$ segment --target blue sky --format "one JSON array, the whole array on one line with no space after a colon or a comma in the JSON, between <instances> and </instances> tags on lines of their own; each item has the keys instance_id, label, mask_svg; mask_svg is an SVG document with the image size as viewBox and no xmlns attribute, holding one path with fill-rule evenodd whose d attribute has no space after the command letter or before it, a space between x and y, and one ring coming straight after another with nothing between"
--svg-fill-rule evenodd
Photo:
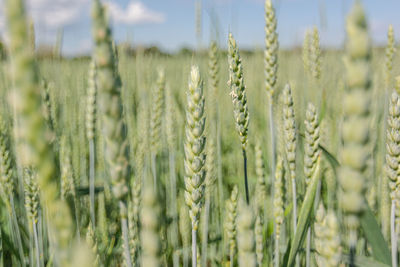
<instances>
[{"instance_id":1,"label":"blue sky","mask_svg":"<svg viewBox=\"0 0 400 267\"><path fill-rule=\"evenodd\" d=\"M175 51L184 46L196 46L195 21L195 0L107 0L113 26L115 39L119 41L129 40L135 45L157 45L168 51ZM344 26L344 19L352 4L352 0L272 0L276 8L278 23L279 40L282 47L291 47L301 44L304 32L315 25L320 29L321 41L324 46L341 46L345 37ZM55 43L57 29L64 28L63 53L69 55L89 53L91 48L90 13L90 0L28 0L28 10L35 23L37 38L37 43ZM214 37L215 23L211 23L211 17L217 18L219 33L219 41L221 45L225 45L227 34L232 31L241 48L263 47L264 33L264 0L202 0L202 44L207 45L210 39ZM400 7L400 0L363 0L368 15L371 34L375 42L381 44L385 42L387 29L389 24L393 25L398 37L400 33L400 21L398 14ZM0 32L7 41L7 37L4 28L3 4L4 0L0 0Z\"/></svg>"}]
</instances>

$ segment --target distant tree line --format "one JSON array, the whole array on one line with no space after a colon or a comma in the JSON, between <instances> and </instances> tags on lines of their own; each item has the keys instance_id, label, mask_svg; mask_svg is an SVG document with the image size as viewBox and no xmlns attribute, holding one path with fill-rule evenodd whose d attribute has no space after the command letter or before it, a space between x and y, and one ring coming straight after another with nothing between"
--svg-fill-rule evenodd
<instances>
[{"instance_id":1,"label":"distant tree line","mask_svg":"<svg viewBox=\"0 0 400 267\"><path fill-rule=\"evenodd\" d=\"M190 47L185 46L174 52L167 52L161 49L157 45L145 46L133 46L126 43L118 44L118 52L127 56L135 57L139 54L144 55L152 55L158 57L183 56L203 55L206 56L208 52L207 47L199 51ZM35 48L36 57L39 59L53 59L55 60L63 58L61 52L56 49L56 46L52 45L45 44L41 44ZM263 53L262 50L256 48L254 49L243 49L240 51L243 57L254 55L253 54ZM0 60L2 61L7 59L7 48L3 40L0 40ZM301 47L296 47L283 52L290 53L301 53ZM89 54L72 58L76 59L83 59L88 58L91 56ZM221 50L221 56L227 56L227 52L225 50ZM376 47L375 49L379 50L383 50L383 47ZM338 50L332 48L328 50L332 52Z\"/></svg>"}]
</instances>

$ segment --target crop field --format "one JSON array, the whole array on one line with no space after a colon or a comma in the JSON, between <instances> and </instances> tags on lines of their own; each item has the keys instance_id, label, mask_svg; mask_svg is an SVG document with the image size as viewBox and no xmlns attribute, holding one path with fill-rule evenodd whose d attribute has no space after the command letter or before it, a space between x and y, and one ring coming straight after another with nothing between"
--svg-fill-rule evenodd
<instances>
[{"instance_id":1,"label":"crop field","mask_svg":"<svg viewBox=\"0 0 400 267\"><path fill-rule=\"evenodd\" d=\"M243 50L232 34L223 37L226 45L211 41L207 48L187 54L157 54L138 49L133 55L123 46L115 43L105 8L100 0L93 0L91 14L93 50L89 58L38 57L35 47L35 30L26 13L24 0L2 0L8 37L0 67L0 266L144 266L231 266L249 267L262 266L292 266L321 267L338 266L381 267L398 266L400 223L400 75L400 66L395 55L397 46L392 25L387 30L387 43L385 47L374 46L362 1L355 1L345 20L346 43L339 49L323 49L320 44L320 34L316 27L306 32L302 49L280 50L275 9L270 0L265 1L265 47L253 51Z\"/></svg>"}]
</instances>

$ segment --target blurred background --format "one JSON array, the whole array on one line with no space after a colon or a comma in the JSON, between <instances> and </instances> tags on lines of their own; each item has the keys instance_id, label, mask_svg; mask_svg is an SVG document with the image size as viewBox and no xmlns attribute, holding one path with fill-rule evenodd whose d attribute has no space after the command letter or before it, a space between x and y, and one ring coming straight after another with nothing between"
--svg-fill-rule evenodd
<instances>
[{"instance_id":1,"label":"blurred background","mask_svg":"<svg viewBox=\"0 0 400 267\"><path fill-rule=\"evenodd\" d=\"M118 44L123 44L133 50L139 47L162 53L174 53L185 52L198 48L205 48L211 40L217 40L223 49L226 45L226 39L229 31L234 34L241 48L249 50L260 49L264 48L264 0L114 0L107 2L109 14L114 30L114 35ZM68 57L85 56L90 54L91 47L90 0L28 0L28 10L35 24L37 52L41 55L49 54L56 46L60 51L61 55ZM277 14L280 48L289 49L300 47L306 30L314 26L318 26L321 37L321 46L327 48L341 48L343 43L345 34L344 27L345 16L348 12L353 1L343 0L273 0ZM382 47L386 41L386 33L389 23L393 24L397 36L400 32L400 21L397 14L400 9L400 0L363 0L363 4L369 17L371 35L375 44ZM5 26L3 7L4 0L0 0L0 30L2 42L7 41L7 36L4 30Z\"/></svg>"}]
</instances>

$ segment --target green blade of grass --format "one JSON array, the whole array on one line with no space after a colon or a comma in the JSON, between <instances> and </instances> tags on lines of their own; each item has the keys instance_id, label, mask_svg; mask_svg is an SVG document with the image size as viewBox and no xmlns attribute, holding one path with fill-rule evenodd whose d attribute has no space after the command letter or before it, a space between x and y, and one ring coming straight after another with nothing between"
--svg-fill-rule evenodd
<instances>
[{"instance_id":1,"label":"green blade of grass","mask_svg":"<svg viewBox=\"0 0 400 267\"><path fill-rule=\"evenodd\" d=\"M341 165L334 155L328 151L325 147L320 144L319 144L318 148L322 151L322 155L324 155L328 161L335 172L336 172L336 168L337 168ZM303 138L305 138L304 134L302 133L300 133L299 136Z\"/></svg>"},{"instance_id":2,"label":"green blade of grass","mask_svg":"<svg viewBox=\"0 0 400 267\"><path fill-rule=\"evenodd\" d=\"M293 266L295 262L296 255L302 245L304 241L309 224L312 218L313 207L317 189L320 178L320 156L317 162L317 166L315 170L310 184L307 190L300 212L299 220L298 220L296 233L292 241L290 248L289 256L286 265L284 261L284 266Z\"/></svg>"},{"instance_id":3,"label":"green blade of grass","mask_svg":"<svg viewBox=\"0 0 400 267\"><path fill-rule=\"evenodd\" d=\"M381 232L381 230L368 204L366 204L366 208L361 217L361 226L364 232L364 234L368 242L372 249L372 254L374 259L379 262L386 264L390 266L391 264L391 254L386 242ZM364 202L367 203L367 201Z\"/></svg>"},{"instance_id":4,"label":"green blade of grass","mask_svg":"<svg viewBox=\"0 0 400 267\"><path fill-rule=\"evenodd\" d=\"M355 266L358 267L390 267L390 265L385 264L375 260L374 258L364 256L360 255L357 255L355 261ZM349 264L350 263L350 259L349 255L345 255L343 258L345 263Z\"/></svg>"},{"instance_id":5,"label":"green blade of grass","mask_svg":"<svg viewBox=\"0 0 400 267\"><path fill-rule=\"evenodd\" d=\"M320 150L321 148L322 153L326 158L335 172L336 172L336 168L340 166L340 165L338 161L326 148L321 145L319 145Z\"/></svg>"},{"instance_id":6,"label":"green blade of grass","mask_svg":"<svg viewBox=\"0 0 400 267\"><path fill-rule=\"evenodd\" d=\"M1 234L2 240L1 238L2 246L2 253L3 253L8 250L9 253L13 255L18 255L18 248L17 248L9 235L1 229Z\"/></svg>"}]
</instances>

